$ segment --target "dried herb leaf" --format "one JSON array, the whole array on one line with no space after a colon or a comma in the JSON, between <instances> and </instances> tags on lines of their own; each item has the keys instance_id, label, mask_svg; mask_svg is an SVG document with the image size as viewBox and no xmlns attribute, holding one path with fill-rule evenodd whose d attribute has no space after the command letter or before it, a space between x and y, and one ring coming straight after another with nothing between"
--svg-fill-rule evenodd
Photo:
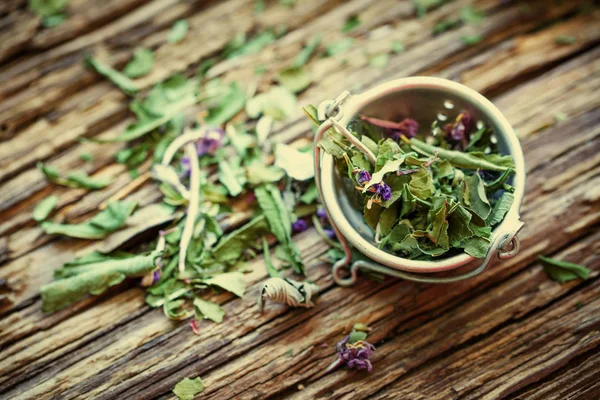
<instances>
[{"instance_id":1,"label":"dried herb leaf","mask_svg":"<svg viewBox=\"0 0 600 400\"><path fill-rule=\"evenodd\" d=\"M334 56L345 52L349 50L352 46L355 41L351 38L343 38L336 42L330 44L326 49L326 56Z\"/></svg>"},{"instance_id":2,"label":"dried herb leaf","mask_svg":"<svg viewBox=\"0 0 600 400\"><path fill-rule=\"evenodd\" d=\"M234 264L241 258L245 250L249 249L256 248L258 238L268 231L268 224L264 215L255 218L243 226L222 238L211 252L213 259L219 263L228 264Z\"/></svg>"},{"instance_id":3,"label":"dried herb leaf","mask_svg":"<svg viewBox=\"0 0 600 400\"><path fill-rule=\"evenodd\" d=\"M342 33L347 33L355 29L360 25L360 21L358 16L356 15L352 15L347 18L342 28Z\"/></svg>"},{"instance_id":4,"label":"dried herb leaf","mask_svg":"<svg viewBox=\"0 0 600 400\"><path fill-rule=\"evenodd\" d=\"M59 234L70 237L85 239L100 239L123 226L127 218L134 210L137 204L132 202L111 202L106 209L100 212L89 221L79 224L62 224L45 221L41 226L47 234Z\"/></svg>"},{"instance_id":5,"label":"dried herb leaf","mask_svg":"<svg viewBox=\"0 0 600 400\"><path fill-rule=\"evenodd\" d=\"M514 201L514 195L508 192L504 192L494 205L486 221L487 225L493 226L501 222L506 214L510 209Z\"/></svg>"},{"instance_id":6,"label":"dried herb leaf","mask_svg":"<svg viewBox=\"0 0 600 400\"><path fill-rule=\"evenodd\" d=\"M110 80L126 94L132 96L136 94L138 90L137 85L130 78L116 70L107 64L90 55L86 55L84 59L85 64L94 69L98 73L104 76Z\"/></svg>"},{"instance_id":7,"label":"dried herb leaf","mask_svg":"<svg viewBox=\"0 0 600 400\"><path fill-rule=\"evenodd\" d=\"M575 279L588 279L589 275L591 271L587 268L581 265L565 261L561 261L548 257L539 255L538 258L542 264L545 271L550 278L562 284Z\"/></svg>"},{"instance_id":8,"label":"dried herb leaf","mask_svg":"<svg viewBox=\"0 0 600 400\"><path fill-rule=\"evenodd\" d=\"M36 14L42 17L52 17L62 13L68 6L69 0L29 0L29 9Z\"/></svg>"},{"instance_id":9,"label":"dried herb leaf","mask_svg":"<svg viewBox=\"0 0 600 400\"><path fill-rule=\"evenodd\" d=\"M268 92L260 94L249 100L246 106L246 112L250 118L257 118L261 115L267 115L272 117L276 120L282 120L293 115L296 111L297 104L295 95L286 88L277 86L273 88Z\"/></svg>"},{"instance_id":10,"label":"dried herb leaf","mask_svg":"<svg viewBox=\"0 0 600 400\"><path fill-rule=\"evenodd\" d=\"M492 154L486 155L480 152L473 152L467 153L459 151L451 150L433 146L414 138L410 140L411 144L415 150L423 152L431 156L437 154L439 158L450 162L453 166L461 168L477 170L478 169L496 171L504 171L510 168L514 168L514 163L511 156L505 156L497 154Z\"/></svg>"},{"instance_id":11,"label":"dried herb leaf","mask_svg":"<svg viewBox=\"0 0 600 400\"><path fill-rule=\"evenodd\" d=\"M237 82L233 82L228 86L228 90L226 95L222 97L219 104L209 109L209 112L205 119L206 124L213 126L219 126L225 124L239 112L244 109L246 102L246 94L240 87Z\"/></svg>"},{"instance_id":12,"label":"dried herb leaf","mask_svg":"<svg viewBox=\"0 0 600 400\"><path fill-rule=\"evenodd\" d=\"M314 177L313 158L312 153L299 151L291 146L283 143L278 143L275 148L275 166L276 166L284 170L289 177L299 181L305 181Z\"/></svg>"},{"instance_id":13,"label":"dried herb leaf","mask_svg":"<svg viewBox=\"0 0 600 400\"><path fill-rule=\"evenodd\" d=\"M149 73L153 66L154 59L152 51L148 49L142 48L138 48L134 50L133 59L127 64L123 70L123 72L127 77L132 78L137 78L145 75Z\"/></svg>"},{"instance_id":14,"label":"dried herb leaf","mask_svg":"<svg viewBox=\"0 0 600 400\"><path fill-rule=\"evenodd\" d=\"M304 266L300 256L300 253L291 236L292 231L291 226L292 225L290 212L285 205L282 198L281 193L274 185L268 184L256 188L255 193L258 202L269 224L271 231L282 245L288 256L292 266L296 272L304 274Z\"/></svg>"},{"instance_id":15,"label":"dried herb leaf","mask_svg":"<svg viewBox=\"0 0 600 400\"><path fill-rule=\"evenodd\" d=\"M38 222L45 220L55 207L59 200L57 196L52 195L45 198L41 201L38 204L35 208L33 212L33 219Z\"/></svg>"},{"instance_id":16,"label":"dried herb leaf","mask_svg":"<svg viewBox=\"0 0 600 400\"><path fill-rule=\"evenodd\" d=\"M306 45L296 56L292 64L292 68L299 68L304 66L308 62L318 46L322 38L322 34L318 33L314 38L309 41Z\"/></svg>"},{"instance_id":17,"label":"dried herb leaf","mask_svg":"<svg viewBox=\"0 0 600 400\"><path fill-rule=\"evenodd\" d=\"M212 321L217 323L221 323L225 315L225 311L216 303L202 299L199 297L195 297L194 301L195 313L195 318L198 322L202 319L208 319Z\"/></svg>"},{"instance_id":18,"label":"dried herb leaf","mask_svg":"<svg viewBox=\"0 0 600 400\"><path fill-rule=\"evenodd\" d=\"M106 178L92 178L82 171L77 171L72 173L66 178L61 177L59 171L54 167L45 164L39 161L36 165L49 181L64 186L75 188L83 188L93 190L101 189L109 184L110 180Z\"/></svg>"},{"instance_id":19,"label":"dried herb leaf","mask_svg":"<svg viewBox=\"0 0 600 400\"><path fill-rule=\"evenodd\" d=\"M277 78L278 82L284 87L293 93L297 93L307 88L312 82L312 78L310 72L306 68L302 67L291 67L278 72Z\"/></svg>"},{"instance_id":20,"label":"dried herb leaf","mask_svg":"<svg viewBox=\"0 0 600 400\"><path fill-rule=\"evenodd\" d=\"M68 276L67 278L57 280L41 287L42 307L43 312L54 312L78 301L88 294L96 295L100 294L110 287L119 284L128 277L140 277L155 269L155 259L161 255L161 251L155 251L147 255L142 255L114 261L105 261L98 263L85 264L80 266L66 267L57 272L57 276Z\"/></svg>"},{"instance_id":21,"label":"dried herb leaf","mask_svg":"<svg viewBox=\"0 0 600 400\"><path fill-rule=\"evenodd\" d=\"M200 393L204 390L205 386L204 382L198 377L192 379L190 378L186 378L176 384L175 388L173 389L173 393L177 396L179 400L193 400L196 394Z\"/></svg>"},{"instance_id":22,"label":"dried herb leaf","mask_svg":"<svg viewBox=\"0 0 600 400\"><path fill-rule=\"evenodd\" d=\"M167 36L168 43L175 43L179 42L184 39L187 34L189 30L189 24L186 19L182 19L176 21L173 25Z\"/></svg>"},{"instance_id":23,"label":"dried herb leaf","mask_svg":"<svg viewBox=\"0 0 600 400\"><path fill-rule=\"evenodd\" d=\"M220 274L219 274L207 279L203 279L202 283L213 286L217 286L230 292L234 294L239 297L243 297L245 290L245 282L242 273L238 272L229 272Z\"/></svg>"},{"instance_id":24,"label":"dried herb leaf","mask_svg":"<svg viewBox=\"0 0 600 400\"><path fill-rule=\"evenodd\" d=\"M263 242L263 251L266 269L270 278L281 278L281 274L278 269L274 266L271 260L271 257L268 243L265 237L264 236L262 240Z\"/></svg>"}]
</instances>

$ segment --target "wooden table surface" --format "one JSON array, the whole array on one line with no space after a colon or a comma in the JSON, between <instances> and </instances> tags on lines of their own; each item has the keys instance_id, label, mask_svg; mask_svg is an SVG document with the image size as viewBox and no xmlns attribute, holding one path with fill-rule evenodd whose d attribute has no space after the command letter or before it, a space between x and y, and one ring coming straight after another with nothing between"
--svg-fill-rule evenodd
<instances>
[{"instance_id":1,"label":"wooden table surface","mask_svg":"<svg viewBox=\"0 0 600 400\"><path fill-rule=\"evenodd\" d=\"M251 399L276 398L307 399L507 399L600 399L600 95L600 10L587 1L544 1L457 0L435 7L419 19L409 0L299 0L293 9L269 0L265 12L255 15L253 0L211 1L139 0L71 0L68 19L55 29L42 29L39 19L28 12L25 0L7 0L0 5L0 399L129 399L174 398L171 389L184 377L201 376L207 385L201 399ZM299 104L317 103L347 90L360 91L387 80L412 75L436 75L459 81L486 95L501 109L518 133L525 153L528 178L522 213L521 253L468 281L444 285L419 284L391 279L378 283L364 278L353 288L336 287L322 258L328 247L312 228L295 237L307 264L308 276L323 288L314 309L269 308L259 315L254 301L266 274L261 255L252 262L255 271L245 276L249 287L242 300L225 294L215 297L228 313L223 324L201 323L199 335L193 335L187 322L172 322L144 303L144 292L134 281L50 315L42 314L39 287L52 279L52 271L98 243L46 236L32 219L32 209L43 197L54 193L60 197L56 219L77 222L93 215L99 205L131 180L127 170L112 158L122 144L96 145L79 139L114 136L132 121L126 96L104 79L85 69L81 58L90 50L121 68L138 45L155 49L155 68L138 82L145 88L177 71L193 77L200 61L217 54L237 32L258 32L283 23L288 32L259 53L219 62L210 74L262 90L271 86L274 74L289 62L308 39L322 31L321 49L344 36L340 29L350 15L359 15L361 26L346 35L354 38L353 48L342 58L313 57L309 65L316 82L299 96ZM335 345L357 321L373 327L369 340L376 345L372 373L342 369L322 374L336 355ZM51 185L34 165L42 159L63 170L79 168L114 181L104 190L90 192ZM594 270L588 280L560 284L549 279L536 259L538 253L583 264ZM463 7L471 4L487 13L481 26L463 25L434 36L431 28L445 18L456 18ZM275 140L290 141L311 135L310 124L299 111L290 120L275 126ZM389 48L390 40L402 41L406 52L392 55L384 69L369 65L367 56ZM186 39L175 46L164 39L174 21L187 17L191 29ZM161 193L149 182L130 196L144 206L160 201ZM484 40L472 46L464 45L461 36L480 33ZM573 44L556 44L559 35L576 36ZM78 157L84 150L93 153L94 163L85 163ZM261 63L268 69L261 77L254 72Z\"/></svg>"}]
</instances>

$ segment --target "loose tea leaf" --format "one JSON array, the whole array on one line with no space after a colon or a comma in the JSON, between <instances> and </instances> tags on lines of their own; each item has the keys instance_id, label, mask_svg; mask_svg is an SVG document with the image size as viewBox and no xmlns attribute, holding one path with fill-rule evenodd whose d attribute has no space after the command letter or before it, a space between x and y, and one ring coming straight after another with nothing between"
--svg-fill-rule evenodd
<instances>
[{"instance_id":1,"label":"loose tea leaf","mask_svg":"<svg viewBox=\"0 0 600 400\"><path fill-rule=\"evenodd\" d=\"M318 33L314 38L309 41L306 45L296 56L292 64L292 68L299 68L304 66L308 62L318 46L322 38L322 34Z\"/></svg>"},{"instance_id":2,"label":"loose tea leaf","mask_svg":"<svg viewBox=\"0 0 600 400\"><path fill-rule=\"evenodd\" d=\"M167 39L169 43L175 43L179 42L185 38L189 29L189 24L186 19L176 20L168 34Z\"/></svg>"},{"instance_id":3,"label":"loose tea leaf","mask_svg":"<svg viewBox=\"0 0 600 400\"><path fill-rule=\"evenodd\" d=\"M109 184L110 180L106 178L92 178L82 171L73 172L65 178L60 176L58 169L40 162L39 161L36 165L49 181L64 186L75 188L83 188L93 190L95 190L103 188Z\"/></svg>"},{"instance_id":4,"label":"loose tea leaf","mask_svg":"<svg viewBox=\"0 0 600 400\"><path fill-rule=\"evenodd\" d=\"M110 80L126 94L132 96L136 94L138 90L137 85L130 78L116 70L107 64L99 60L91 55L87 55L84 59L86 65L94 69L98 73L104 76Z\"/></svg>"},{"instance_id":5,"label":"loose tea leaf","mask_svg":"<svg viewBox=\"0 0 600 400\"><path fill-rule=\"evenodd\" d=\"M194 301L195 313L195 320L208 319L217 323L221 323L225 315L225 311L217 304L213 302L205 300L199 297L195 297Z\"/></svg>"},{"instance_id":6,"label":"loose tea leaf","mask_svg":"<svg viewBox=\"0 0 600 400\"><path fill-rule=\"evenodd\" d=\"M175 388L173 389L173 393L177 396L179 400L193 400L196 394L200 393L204 390L205 386L204 382L198 377L192 379L190 378L186 378L176 384Z\"/></svg>"},{"instance_id":7,"label":"loose tea leaf","mask_svg":"<svg viewBox=\"0 0 600 400\"><path fill-rule=\"evenodd\" d=\"M33 219L38 222L45 220L52 211L58 202L59 198L53 195L45 198L36 206L33 212Z\"/></svg>"},{"instance_id":8,"label":"loose tea leaf","mask_svg":"<svg viewBox=\"0 0 600 400\"><path fill-rule=\"evenodd\" d=\"M80 300L88 294L96 295L100 294L110 287L119 284L128 277L141 277L156 268L155 259L161 255L161 251L155 251L147 255L132 257L114 261L105 261L98 263L85 264L80 266L66 267L59 271L56 276L65 276L66 278L57 280L41 287L42 307L43 312L54 312Z\"/></svg>"},{"instance_id":9,"label":"loose tea leaf","mask_svg":"<svg viewBox=\"0 0 600 400\"><path fill-rule=\"evenodd\" d=\"M99 213L87 222L79 224L62 224L50 222L43 222L41 226L47 234L58 234L75 238L88 239L100 239L123 226L128 216L132 214L137 204L132 202L113 202L108 204L107 208Z\"/></svg>"},{"instance_id":10,"label":"loose tea leaf","mask_svg":"<svg viewBox=\"0 0 600 400\"><path fill-rule=\"evenodd\" d=\"M53 17L61 14L68 6L69 0L29 0L29 9L38 15L45 18L49 17Z\"/></svg>"},{"instance_id":11,"label":"loose tea leaf","mask_svg":"<svg viewBox=\"0 0 600 400\"><path fill-rule=\"evenodd\" d=\"M348 17L343 27L342 26L342 31L343 33L347 33L355 29L360 25L360 21L358 16L357 15L353 15L353 16Z\"/></svg>"},{"instance_id":12,"label":"loose tea leaf","mask_svg":"<svg viewBox=\"0 0 600 400\"><path fill-rule=\"evenodd\" d=\"M269 276L269 277L274 278L281 278L281 274L278 269L274 266L271 260L271 257L268 242L264 236L262 240L263 242L263 252L265 263L266 269Z\"/></svg>"},{"instance_id":13,"label":"loose tea leaf","mask_svg":"<svg viewBox=\"0 0 600 400\"><path fill-rule=\"evenodd\" d=\"M591 271L587 268L581 265L565 261L556 260L552 258L539 255L538 258L542 264L545 271L550 278L562 284L576 279L588 279L589 275Z\"/></svg>"},{"instance_id":14,"label":"loose tea leaf","mask_svg":"<svg viewBox=\"0 0 600 400\"><path fill-rule=\"evenodd\" d=\"M293 67L281 70L277 76L278 82L284 87L293 93L297 93L307 88L312 83L312 79L311 75L307 69L303 67Z\"/></svg>"},{"instance_id":15,"label":"loose tea leaf","mask_svg":"<svg viewBox=\"0 0 600 400\"><path fill-rule=\"evenodd\" d=\"M123 70L123 72L127 77L131 78L135 78L143 76L149 73L153 66L154 59L152 51L147 49L139 48L134 51L134 55L132 60L127 64Z\"/></svg>"},{"instance_id":16,"label":"loose tea leaf","mask_svg":"<svg viewBox=\"0 0 600 400\"><path fill-rule=\"evenodd\" d=\"M217 286L230 292L234 294L239 297L242 297L245 291L245 282L243 276L240 272L230 272L216 275L210 278L202 280L203 283L209 285Z\"/></svg>"},{"instance_id":17,"label":"loose tea leaf","mask_svg":"<svg viewBox=\"0 0 600 400\"><path fill-rule=\"evenodd\" d=\"M291 216L282 199L280 191L274 185L267 184L256 188L255 193L258 202L269 224L271 231L282 245L295 271L304 275L304 266L300 256L299 250L293 241L291 235Z\"/></svg>"}]
</instances>

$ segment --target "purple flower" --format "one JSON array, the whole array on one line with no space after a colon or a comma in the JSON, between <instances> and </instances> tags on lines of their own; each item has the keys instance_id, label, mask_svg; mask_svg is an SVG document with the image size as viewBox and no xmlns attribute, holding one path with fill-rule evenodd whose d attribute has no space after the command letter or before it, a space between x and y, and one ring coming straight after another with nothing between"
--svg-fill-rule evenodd
<instances>
[{"instance_id":1,"label":"purple flower","mask_svg":"<svg viewBox=\"0 0 600 400\"><path fill-rule=\"evenodd\" d=\"M406 118L397 125L399 125L397 129L392 129L392 137L397 140L402 135L406 136L407 138L411 138L416 137L418 133L419 125L417 121L410 118Z\"/></svg>"},{"instance_id":2,"label":"purple flower","mask_svg":"<svg viewBox=\"0 0 600 400\"><path fill-rule=\"evenodd\" d=\"M365 369L370 373L372 369L372 365L369 359L375 349L373 345L365 341L360 340L354 343L349 343L350 335L348 335L341 341L337 345L339 360L350 368L358 369L360 370Z\"/></svg>"},{"instance_id":3,"label":"purple flower","mask_svg":"<svg viewBox=\"0 0 600 400\"><path fill-rule=\"evenodd\" d=\"M152 285L156 284L160 279L161 277L161 273L160 269L156 269L153 273L153 280Z\"/></svg>"},{"instance_id":4,"label":"purple flower","mask_svg":"<svg viewBox=\"0 0 600 400\"><path fill-rule=\"evenodd\" d=\"M308 226L306 222L302 219L297 219L292 225L292 230L294 233L298 233L302 232L306 230Z\"/></svg>"},{"instance_id":5,"label":"purple flower","mask_svg":"<svg viewBox=\"0 0 600 400\"><path fill-rule=\"evenodd\" d=\"M204 136L196 142L196 150L199 157L206 154L213 155L216 151L216 150L222 146L225 133L221 128L205 128Z\"/></svg>"},{"instance_id":6,"label":"purple flower","mask_svg":"<svg viewBox=\"0 0 600 400\"><path fill-rule=\"evenodd\" d=\"M392 192L390 186L383 182L381 182L381 183L373 185L376 195L380 196L382 200L386 201L391 199L392 195Z\"/></svg>"},{"instance_id":7,"label":"purple flower","mask_svg":"<svg viewBox=\"0 0 600 400\"><path fill-rule=\"evenodd\" d=\"M324 219L328 218L327 217L327 214L324 208L323 207L319 207L316 212L316 214L319 218Z\"/></svg>"},{"instance_id":8,"label":"purple flower","mask_svg":"<svg viewBox=\"0 0 600 400\"><path fill-rule=\"evenodd\" d=\"M473 117L466 111L462 111L457 117L454 123L448 124L444 128L446 133L449 138L455 141L460 142L465 142L469 138L472 131L475 125Z\"/></svg>"},{"instance_id":9,"label":"purple flower","mask_svg":"<svg viewBox=\"0 0 600 400\"><path fill-rule=\"evenodd\" d=\"M324 228L323 231L326 235L327 237L331 239L335 238L335 231L333 229L329 228Z\"/></svg>"},{"instance_id":10,"label":"purple flower","mask_svg":"<svg viewBox=\"0 0 600 400\"><path fill-rule=\"evenodd\" d=\"M368 182L371 180L371 176L369 172L366 170L362 170L358 172L358 177L357 179L360 184L367 182Z\"/></svg>"},{"instance_id":11,"label":"purple flower","mask_svg":"<svg viewBox=\"0 0 600 400\"><path fill-rule=\"evenodd\" d=\"M180 163L183 173L184 177L185 176L189 175L191 167L190 160L188 157L185 156L180 159Z\"/></svg>"}]
</instances>

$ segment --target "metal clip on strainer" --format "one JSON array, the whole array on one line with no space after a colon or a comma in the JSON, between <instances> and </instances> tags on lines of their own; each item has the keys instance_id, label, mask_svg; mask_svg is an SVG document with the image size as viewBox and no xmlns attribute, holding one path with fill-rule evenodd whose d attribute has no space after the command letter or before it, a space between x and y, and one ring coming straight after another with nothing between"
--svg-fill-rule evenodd
<instances>
[{"instance_id":1,"label":"metal clip on strainer","mask_svg":"<svg viewBox=\"0 0 600 400\"><path fill-rule=\"evenodd\" d=\"M356 283L358 270L362 269L414 281L432 283L448 283L470 278L482 272L493 260L495 255L502 260L512 257L519 252L519 240L517 234L523 225L518 216L523 197L525 184L524 157L518 140L507 120L495 106L483 96L468 87L445 79L428 77L412 77L392 81L376 87L362 94L353 96L346 91L332 101L324 101L319 105L318 116L321 123L314 139L315 180L322 202L331 224L345 252L345 257L334 264L332 270L334 279L339 285L348 286ZM428 276L426 274L452 270L477 260L465 253L432 261L419 261L402 258L378 248L374 242L372 230L364 221L355 190L348 180L344 181L335 171L333 156L320 151L318 144L323 134L332 127L344 135L374 163L374 154L346 129L347 124L356 116L362 114L381 119L394 120L400 117L409 117L417 120L421 126L428 126L436 119L441 122L453 120L461 110L468 110L475 118L493 129L501 153L512 155L515 165L515 174L511 182L515 188L513 205L501 223L492 232L490 249L483 261L468 272L450 276ZM351 262L351 244L372 261L358 260L349 267L349 275L343 272Z\"/></svg>"}]
</instances>

